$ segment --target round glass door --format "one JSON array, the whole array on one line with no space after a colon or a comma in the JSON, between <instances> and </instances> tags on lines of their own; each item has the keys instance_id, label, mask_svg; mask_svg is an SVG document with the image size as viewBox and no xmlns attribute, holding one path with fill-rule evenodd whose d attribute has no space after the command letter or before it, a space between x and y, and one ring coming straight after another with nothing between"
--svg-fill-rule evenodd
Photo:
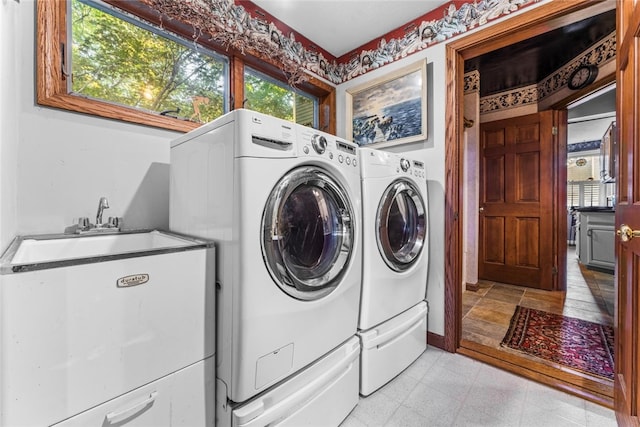
<instances>
[{"instance_id":1,"label":"round glass door","mask_svg":"<svg viewBox=\"0 0 640 427\"><path fill-rule=\"evenodd\" d=\"M293 170L283 177L274 188L267 202L262 219L262 249L265 262L273 279L284 292L298 299L307 300L318 299L332 292L338 285L350 261L354 237L354 214L349 200L340 184L321 169L314 167L302 167Z\"/></svg>"},{"instance_id":2,"label":"round glass door","mask_svg":"<svg viewBox=\"0 0 640 427\"><path fill-rule=\"evenodd\" d=\"M411 267L419 256L424 246L426 233L426 218L424 202L417 188L410 181L396 180L385 190L379 205L376 219L377 231L377 242L380 253L386 264L395 271L404 271Z\"/></svg>"}]
</instances>

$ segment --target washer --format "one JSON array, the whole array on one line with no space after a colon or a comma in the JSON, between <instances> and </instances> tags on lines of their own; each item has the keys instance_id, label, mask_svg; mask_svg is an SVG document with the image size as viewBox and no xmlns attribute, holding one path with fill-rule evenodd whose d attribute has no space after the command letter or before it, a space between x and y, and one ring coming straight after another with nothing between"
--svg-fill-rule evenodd
<instances>
[{"instance_id":1,"label":"washer","mask_svg":"<svg viewBox=\"0 0 640 427\"><path fill-rule=\"evenodd\" d=\"M363 203L363 255L362 294L358 329L362 347L360 394L368 395L397 375L426 349L427 307L425 300L428 268L428 213L425 164L404 154L391 153L369 148L361 148L359 152Z\"/></svg>"},{"instance_id":2,"label":"washer","mask_svg":"<svg viewBox=\"0 0 640 427\"><path fill-rule=\"evenodd\" d=\"M358 402L358 352L353 343L357 328L361 279L361 188L356 145L315 130L248 110L236 110L171 142L171 175L170 228L177 232L213 240L217 247L218 316L217 320L216 373L217 425L240 425L266 412L268 405L251 401L258 393L262 397L275 393L274 386L284 387L305 371L307 385L315 382L306 367L321 359L328 363L322 371L333 371L325 356L342 350L347 356L339 358L346 368L316 387L317 399L304 386L274 409L274 420L286 419L289 410L298 411L300 406L328 417L326 423L339 423ZM345 409L333 414L326 405ZM334 387L336 391L328 393L326 387Z\"/></svg>"}]
</instances>

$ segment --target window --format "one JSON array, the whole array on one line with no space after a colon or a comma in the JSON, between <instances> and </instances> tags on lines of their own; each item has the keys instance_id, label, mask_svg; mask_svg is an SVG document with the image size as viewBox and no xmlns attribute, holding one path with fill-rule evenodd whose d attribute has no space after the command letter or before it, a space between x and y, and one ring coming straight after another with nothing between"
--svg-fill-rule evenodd
<instances>
[{"instance_id":1,"label":"window","mask_svg":"<svg viewBox=\"0 0 640 427\"><path fill-rule=\"evenodd\" d=\"M601 206L602 204L600 198L602 184L598 181L574 181L568 183L567 194L567 207L580 207Z\"/></svg>"},{"instance_id":2,"label":"window","mask_svg":"<svg viewBox=\"0 0 640 427\"><path fill-rule=\"evenodd\" d=\"M600 180L599 153L595 152L578 152L567 158L567 208L574 207L597 206L602 205L601 195L604 195L604 185Z\"/></svg>"},{"instance_id":3,"label":"window","mask_svg":"<svg viewBox=\"0 0 640 427\"><path fill-rule=\"evenodd\" d=\"M567 208L576 207L580 206L580 184L572 182L568 182L567 187Z\"/></svg>"},{"instance_id":4,"label":"window","mask_svg":"<svg viewBox=\"0 0 640 427\"><path fill-rule=\"evenodd\" d=\"M294 90L287 85L285 75L270 58L247 55L218 45L212 38L203 33L194 41L194 28L177 20L165 18L144 2L133 0L68 0L68 1L37 1L37 103L42 105L179 131L189 131L231 109L247 107L335 133L335 88L313 77ZM244 92L259 86L245 87L245 73L259 83L268 95ZM279 104L288 106L288 110L267 108Z\"/></svg>"},{"instance_id":5,"label":"window","mask_svg":"<svg viewBox=\"0 0 640 427\"><path fill-rule=\"evenodd\" d=\"M245 67L244 80L244 89L245 97L244 104L245 108L260 112L291 121L311 127L317 127L317 107L318 103L316 98L293 89L249 67Z\"/></svg>"},{"instance_id":6,"label":"window","mask_svg":"<svg viewBox=\"0 0 640 427\"><path fill-rule=\"evenodd\" d=\"M226 112L228 103L226 99L228 62L225 58L166 32L160 30L103 4L88 0L71 0L72 22L70 39L72 43L70 93L110 102L187 120L203 123L215 119Z\"/></svg>"}]
</instances>

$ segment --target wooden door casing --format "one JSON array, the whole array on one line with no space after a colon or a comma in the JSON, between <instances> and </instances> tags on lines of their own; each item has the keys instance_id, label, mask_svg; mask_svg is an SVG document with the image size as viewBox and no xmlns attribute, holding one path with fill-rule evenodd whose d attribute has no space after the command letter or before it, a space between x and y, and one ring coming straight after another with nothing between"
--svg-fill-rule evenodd
<instances>
[{"instance_id":1,"label":"wooden door casing","mask_svg":"<svg viewBox=\"0 0 640 427\"><path fill-rule=\"evenodd\" d=\"M479 278L541 289L553 289L554 256L553 192L553 110L540 113L482 124L480 130L480 172L479 263Z\"/></svg>"},{"instance_id":2,"label":"wooden door casing","mask_svg":"<svg viewBox=\"0 0 640 427\"><path fill-rule=\"evenodd\" d=\"M616 227L619 231L624 223L634 230L640 230L640 146L639 125L640 109L637 102L640 97L639 58L640 44L640 1L617 1L617 87L618 169L616 173L617 192L616 219ZM640 406L640 393L638 387L640 383L640 365L639 318L640 296L638 287L640 283L640 237L632 238L625 242L619 236L616 240L616 335L614 401L618 423L623 426L632 425L640 425L638 414Z\"/></svg>"}]
</instances>

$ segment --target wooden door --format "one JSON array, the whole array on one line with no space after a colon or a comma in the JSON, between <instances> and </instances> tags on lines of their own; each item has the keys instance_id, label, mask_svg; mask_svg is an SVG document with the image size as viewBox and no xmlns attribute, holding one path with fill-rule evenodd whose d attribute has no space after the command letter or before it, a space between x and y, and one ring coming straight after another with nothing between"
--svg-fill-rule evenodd
<instances>
[{"instance_id":1,"label":"wooden door","mask_svg":"<svg viewBox=\"0 0 640 427\"><path fill-rule=\"evenodd\" d=\"M553 110L540 113L482 124L480 130L480 195L478 268L480 279L488 280L543 289L553 289L554 256L553 245L553 146Z\"/></svg>"},{"instance_id":2,"label":"wooden door","mask_svg":"<svg viewBox=\"0 0 640 427\"><path fill-rule=\"evenodd\" d=\"M617 118L619 155L616 174L617 189L616 228L622 234L616 240L616 279L617 291L616 322L615 385L614 396L617 419L620 425L639 425L638 411L640 406L640 394L638 388L640 381L640 343L639 339L640 279L640 237L628 230L640 231L640 139L638 124L640 109L638 102L640 98L639 78L640 22L640 2L636 0L617 1ZM621 230L624 225L629 226L627 230Z\"/></svg>"}]
</instances>

